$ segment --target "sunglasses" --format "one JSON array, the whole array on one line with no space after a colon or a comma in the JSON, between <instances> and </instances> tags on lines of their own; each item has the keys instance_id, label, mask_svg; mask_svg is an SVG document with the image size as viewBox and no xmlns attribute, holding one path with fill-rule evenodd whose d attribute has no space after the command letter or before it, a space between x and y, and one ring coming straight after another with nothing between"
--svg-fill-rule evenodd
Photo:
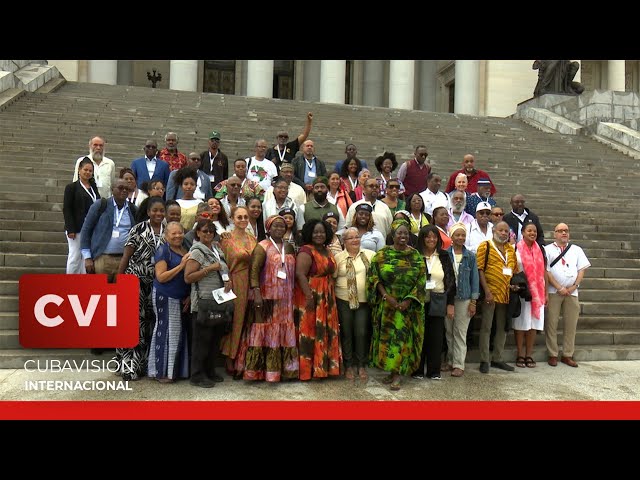
<instances>
[{"instance_id":1,"label":"sunglasses","mask_svg":"<svg viewBox=\"0 0 640 480\"><path fill-rule=\"evenodd\" d=\"M398 185L389 185L388 184L387 189L398 189L401 187Z\"/></svg>"},{"instance_id":2,"label":"sunglasses","mask_svg":"<svg viewBox=\"0 0 640 480\"><path fill-rule=\"evenodd\" d=\"M214 234L215 232L210 230L204 229L199 231L202 233L207 234Z\"/></svg>"},{"instance_id":3,"label":"sunglasses","mask_svg":"<svg viewBox=\"0 0 640 480\"><path fill-rule=\"evenodd\" d=\"M491 215L500 216L504 216L504 213L491 213Z\"/></svg>"}]
</instances>

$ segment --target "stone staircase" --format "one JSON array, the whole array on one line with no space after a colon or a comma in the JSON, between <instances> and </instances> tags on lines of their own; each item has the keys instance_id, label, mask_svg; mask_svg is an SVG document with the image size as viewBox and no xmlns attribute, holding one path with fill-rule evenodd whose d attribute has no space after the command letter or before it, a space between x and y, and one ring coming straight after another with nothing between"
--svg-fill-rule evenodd
<instances>
[{"instance_id":1,"label":"stone staircase","mask_svg":"<svg viewBox=\"0 0 640 480\"><path fill-rule=\"evenodd\" d=\"M367 107L299 102L141 88L67 82L54 93L27 93L0 112L0 356L0 368L22 368L25 358L91 358L86 350L22 350L18 340L18 278L24 273L64 273L67 247L63 230L62 201L64 186L71 181L74 161L86 151L89 138L100 133L107 138L106 154L122 168L141 155L145 140L155 138L162 146L165 132L178 131L180 152L205 151L209 132L214 129L222 133L221 149L232 159L250 155L255 140L262 137L272 142L277 131L286 127L292 136L302 131L306 111L315 112L311 137L316 143L317 156L331 166L344 156L345 143L356 143L361 157L373 164L373 159L385 150L395 152L399 159L411 158L415 144L426 143L433 168L445 178L460 166L464 153L474 153L477 166L489 172L498 189L497 201L508 211L511 194L524 193L528 207L538 214L550 242L554 225L562 220L571 226L572 240L583 247L592 264L581 287L582 312L578 328L576 360L640 359L640 242L636 235L640 226L640 163L587 137L545 133L514 118L479 117ZM538 335L536 361L545 359L543 335ZM515 357L512 337L510 333L505 359ZM478 351L469 350L468 361L478 361Z\"/></svg>"}]
</instances>

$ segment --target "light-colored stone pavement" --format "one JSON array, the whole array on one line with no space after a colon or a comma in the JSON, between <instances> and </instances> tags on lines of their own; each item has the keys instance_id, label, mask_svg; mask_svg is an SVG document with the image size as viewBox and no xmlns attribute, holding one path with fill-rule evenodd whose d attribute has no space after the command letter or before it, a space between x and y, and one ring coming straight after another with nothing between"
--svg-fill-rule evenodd
<instances>
[{"instance_id":1,"label":"light-colored stone pavement","mask_svg":"<svg viewBox=\"0 0 640 480\"><path fill-rule=\"evenodd\" d=\"M128 383L128 391L33 390L26 387L38 381L51 381L84 382L117 381L121 378L109 372L67 372L63 373L43 372L29 372L25 370L0 370L0 400L7 401L44 400L126 400L131 401L154 400L255 401L259 400L282 401L307 401L311 400L332 401L373 401L484 400L499 401L544 400L610 400L625 401L640 400L640 361L600 361L596 362L581 362L579 368L572 368L560 363L554 368L542 363L535 368L516 368L516 372L506 372L492 368L489 374L480 374L477 364L468 364L464 377L455 378L443 373L442 381L404 379L401 390L394 392L380 382L386 373L370 368L370 379L366 384L349 382L343 378L304 382L295 381L272 384L257 382L235 381L228 377L213 388L205 389L192 386L186 380L171 384L161 384L148 378ZM102 386L102 383L84 383L85 386ZM56 384L50 383L52 389Z\"/></svg>"}]
</instances>

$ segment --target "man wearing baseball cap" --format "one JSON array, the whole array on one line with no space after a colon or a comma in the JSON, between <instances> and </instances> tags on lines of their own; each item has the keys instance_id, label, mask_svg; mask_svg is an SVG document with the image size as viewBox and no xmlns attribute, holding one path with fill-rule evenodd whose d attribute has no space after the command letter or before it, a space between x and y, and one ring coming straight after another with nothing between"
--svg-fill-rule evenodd
<instances>
[{"instance_id":1,"label":"man wearing baseball cap","mask_svg":"<svg viewBox=\"0 0 640 480\"><path fill-rule=\"evenodd\" d=\"M218 183L228 178L228 157L219 149L221 137L219 132L214 130L209 135L209 149L200 155L202 162L200 169L208 175L209 177L212 188Z\"/></svg>"},{"instance_id":2,"label":"man wearing baseball cap","mask_svg":"<svg viewBox=\"0 0 640 480\"><path fill-rule=\"evenodd\" d=\"M490 203L491 207L495 207L497 202L491 196L491 181L487 178L480 178L477 183L477 190L475 193L468 195L465 210L467 213L475 217L477 205L482 202Z\"/></svg>"},{"instance_id":3,"label":"man wearing baseball cap","mask_svg":"<svg viewBox=\"0 0 640 480\"><path fill-rule=\"evenodd\" d=\"M489 220L492 206L487 202L480 202L476 207L475 218L469 226L469 233L466 238L465 245L469 250L475 253L477 250L479 244L487 240L491 240L493 236L493 225Z\"/></svg>"}]
</instances>

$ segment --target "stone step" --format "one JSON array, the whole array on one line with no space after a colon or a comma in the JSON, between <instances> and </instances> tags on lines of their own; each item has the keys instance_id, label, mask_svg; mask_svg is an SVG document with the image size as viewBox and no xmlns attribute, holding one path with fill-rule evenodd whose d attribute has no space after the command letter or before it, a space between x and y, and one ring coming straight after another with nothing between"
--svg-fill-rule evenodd
<instances>
[{"instance_id":1,"label":"stone step","mask_svg":"<svg viewBox=\"0 0 640 480\"><path fill-rule=\"evenodd\" d=\"M48 211L62 212L62 204L56 203L32 201L27 201L29 202L22 201L0 200L0 210L10 210L15 211L19 210L32 211L39 211L37 212L45 211L50 212Z\"/></svg>"},{"instance_id":2,"label":"stone step","mask_svg":"<svg viewBox=\"0 0 640 480\"><path fill-rule=\"evenodd\" d=\"M581 283L580 293L585 289L599 289L604 290L608 289L617 290L635 290L640 289L640 274L637 278L619 279L597 278L590 278L587 269L587 274Z\"/></svg>"},{"instance_id":3,"label":"stone step","mask_svg":"<svg viewBox=\"0 0 640 480\"><path fill-rule=\"evenodd\" d=\"M67 259L67 254L61 255L35 253L31 254L20 254L16 253L12 254L9 253L2 255L0 257L4 257L4 266L11 267L21 267L29 269L33 267L66 267Z\"/></svg>"},{"instance_id":4,"label":"stone step","mask_svg":"<svg viewBox=\"0 0 640 480\"><path fill-rule=\"evenodd\" d=\"M576 362L589 361L637 360L640 359L640 345L621 345L576 345L573 358ZM547 367L546 362L548 357L545 347L540 347L534 350L533 357L540 367ZM503 359L514 367L517 354L515 347L505 347L503 354ZM480 363L480 351L476 348L467 351L466 363ZM559 362L557 368L571 368L564 365Z\"/></svg>"},{"instance_id":5,"label":"stone step","mask_svg":"<svg viewBox=\"0 0 640 480\"><path fill-rule=\"evenodd\" d=\"M599 289L589 289L580 287L579 297L581 302L640 302L640 290ZM638 311L640 314L640 307Z\"/></svg>"},{"instance_id":6,"label":"stone step","mask_svg":"<svg viewBox=\"0 0 640 480\"><path fill-rule=\"evenodd\" d=\"M0 230L0 240L5 241L41 242L67 244L66 236L63 231L55 231L51 232L39 231L30 231L8 230Z\"/></svg>"},{"instance_id":7,"label":"stone step","mask_svg":"<svg viewBox=\"0 0 640 480\"><path fill-rule=\"evenodd\" d=\"M640 268L640 258L592 258L589 255L588 257L592 266L597 267L606 267L629 268ZM639 276L640 278L640 271Z\"/></svg>"},{"instance_id":8,"label":"stone step","mask_svg":"<svg viewBox=\"0 0 640 480\"><path fill-rule=\"evenodd\" d=\"M68 243L56 243L56 244L40 242L36 243L37 242L12 242L0 241L0 252L27 254L25 253L40 254L45 254L62 255L66 256L68 253Z\"/></svg>"},{"instance_id":9,"label":"stone step","mask_svg":"<svg viewBox=\"0 0 640 480\"><path fill-rule=\"evenodd\" d=\"M0 295L9 295L11 296L18 295L18 281L12 280L0 280Z\"/></svg>"},{"instance_id":10,"label":"stone step","mask_svg":"<svg viewBox=\"0 0 640 480\"><path fill-rule=\"evenodd\" d=\"M640 315L640 302L617 302L614 304L607 302L595 302L581 302L581 314L588 315L600 315L604 316L625 315Z\"/></svg>"},{"instance_id":11,"label":"stone step","mask_svg":"<svg viewBox=\"0 0 640 480\"><path fill-rule=\"evenodd\" d=\"M48 221L14 220L2 220L2 226L3 230L35 231L37 232L42 231L53 231L64 232L64 221Z\"/></svg>"},{"instance_id":12,"label":"stone step","mask_svg":"<svg viewBox=\"0 0 640 480\"><path fill-rule=\"evenodd\" d=\"M0 349L15 349L20 348L19 335L18 330L0 330Z\"/></svg>"},{"instance_id":13,"label":"stone step","mask_svg":"<svg viewBox=\"0 0 640 480\"><path fill-rule=\"evenodd\" d=\"M19 316L17 311L15 312L0 312L0 330L14 330L18 329L19 323ZM17 288L16 290L16 296L17 294Z\"/></svg>"},{"instance_id":14,"label":"stone step","mask_svg":"<svg viewBox=\"0 0 640 480\"><path fill-rule=\"evenodd\" d=\"M17 210L0 210L0 220L34 220L38 221L43 220L64 220L62 211L55 212L49 211L44 212L42 211Z\"/></svg>"},{"instance_id":15,"label":"stone step","mask_svg":"<svg viewBox=\"0 0 640 480\"><path fill-rule=\"evenodd\" d=\"M17 312L19 303L17 295L0 295L0 312Z\"/></svg>"},{"instance_id":16,"label":"stone step","mask_svg":"<svg viewBox=\"0 0 640 480\"><path fill-rule=\"evenodd\" d=\"M0 200L7 200L14 201L19 198L29 201L34 201L55 203L62 204L63 200L64 192L51 194L43 193L15 192L3 191L0 190Z\"/></svg>"},{"instance_id":17,"label":"stone step","mask_svg":"<svg viewBox=\"0 0 640 480\"><path fill-rule=\"evenodd\" d=\"M81 362L83 360L91 360L98 359L108 362L111 356L109 351L100 356L92 355L88 349L30 349L15 348L11 349L0 349L0 369L13 369L24 368L25 362L28 360L40 361L43 369L47 360L58 360L63 362L66 360ZM34 368L36 364L30 363L28 368Z\"/></svg>"},{"instance_id":18,"label":"stone step","mask_svg":"<svg viewBox=\"0 0 640 480\"><path fill-rule=\"evenodd\" d=\"M0 280L19 280L22 275L27 273L38 274L64 274L66 271L66 267L37 267L33 266L28 268L24 267L10 267L4 266L0 268ZM0 312L2 309L0 304L0 306Z\"/></svg>"},{"instance_id":19,"label":"stone step","mask_svg":"<svg viewBox=\"0 0 640 480\"><path fill-rule=\"evenodd\" d=\"M640 329L640 316L634 315L617 314L617 315L608 316L598 315L580 315L578 325L578 329L596 329L594 330L607 329L612 331L627 330ZM562 324L562 320L560 320L560 324Z\"/></svg>"}]
</instances>

